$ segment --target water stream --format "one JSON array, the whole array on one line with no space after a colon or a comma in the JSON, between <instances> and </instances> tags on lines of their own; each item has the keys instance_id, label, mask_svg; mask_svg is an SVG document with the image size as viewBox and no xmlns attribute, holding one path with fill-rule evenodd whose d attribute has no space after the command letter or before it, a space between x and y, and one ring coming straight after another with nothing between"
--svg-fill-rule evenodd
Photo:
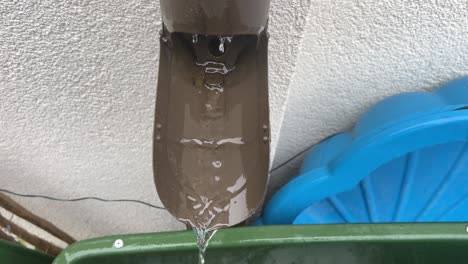
<instances>
[{"instance_id":1,"label":"water stream","mask_svg":"<svg viewBox=\"0 0 468 264\"><path fill-rule=\"evenodd\" d=\"M192 68L186 67L195 72L188 83L184 78L175 79L173 93L185 94L184 100L188 101L173 112L183 112L178 118L183 117L184 124L181 134L170 135L176 139L171 144L169 150L171 169L176 168L180 191L180 195L166 194L172 197L182 197L183 209L177 212L178 219L192 227L196 236L197 246L199 250L198 259L198 264L204 264L206 250L217 229L234 225L240 223L250 214L247 194L246 159L243 155L249 134L244 126L249 122L246 112L257 110L257 106L253 104L249 105L242 100L244 94L249 95L251 91L237 84L245 78L249 81L246 84L248 88L253 82L249 75L244 73L240 74L235 60L230 57L240 56L244 44L235 42L232 36L217 36L211 39L205 36L193 35L184 39L193 45L194 51L202 50L193 62ZM225 55L231 50L238 53ZM186 87L185 90L176 90L180 87ZM238 45L237 49L231 48L234 44ZM244 110L244 104L250 107ZM208 53L203 49L208 48ZM255 127L256 123L250 126Z\"/></svg>"},{"instance_id":2,"label":"water stream","mask_svg":"<svg viewBox=\"0 0 468 264\"><path fill-rule=\"evenodd\" d=\"M199 228L194 228L194 231L196 236L198 249L199 249L199 257L198 264L205 264L205 253L210 241L214 236L217 231L218 230L211 230Z\"/></svg>"}]
</instances>

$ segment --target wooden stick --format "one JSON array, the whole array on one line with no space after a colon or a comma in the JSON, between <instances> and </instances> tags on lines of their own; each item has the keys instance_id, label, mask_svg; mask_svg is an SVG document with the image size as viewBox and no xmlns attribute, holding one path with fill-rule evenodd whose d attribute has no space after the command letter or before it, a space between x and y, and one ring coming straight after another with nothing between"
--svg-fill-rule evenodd
<instances>
[{"instance_id":1,"label":"wooden stick","mask_svg":"<svg viewBox=\"0 0 468 264\"><path fill-rule=\"evenodd\" d=\"M16 242L12 237L11 238L8 234L4 233L0 228L0 240L3 240L15 243Z\"/></svg>"},{"instance_id":2,"label":"wooden stick","mask_svg":"<svg viewBox=\"0 0 468 264\"><path fill-rule=\"evenodd\" d=\"M35 246L37 250L38 250L50 255L56 256L63 250L57 246L53 245L53 244L38 237L29 233L14 223L13 223L6 219L0 214L0 227L10 227L11 233L15 235L25 241Z\"/></svg>"},{"instance_id":3,"label":"wooden stick","mask_svg":"<svg viewBox=\"0 0 468 264\"><path fill-rule=\"evenodd\" d=\"M2 207L8 211L21 218L27 221L49 233L59 239L69 244L72 244L77 241L72 237L63 231L58 228L54 225L46 220L39 217L35 215L12 199L5 195L0 193L0 207Z\"/></svg>"}]
</instances>

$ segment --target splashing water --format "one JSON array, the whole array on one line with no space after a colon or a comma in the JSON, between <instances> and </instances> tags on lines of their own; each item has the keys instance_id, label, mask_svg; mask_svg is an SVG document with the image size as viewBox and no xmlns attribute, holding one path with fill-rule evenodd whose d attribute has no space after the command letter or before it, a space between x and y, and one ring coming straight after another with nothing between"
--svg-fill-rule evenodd
<instances>
[{"instance_id":1,"label":"splashing water","mask_svg":"<svg viewBox=\"0 0 468 264\"><path fill-rule=\"evenodd\" d=\"M199 259L198 264L205 264L205 253L210 241L214 236L217 231L218 230L211 230L200 228L194 228L194 230L197 240L197 244L199 251Z\"/></svg>"}]
</instances>

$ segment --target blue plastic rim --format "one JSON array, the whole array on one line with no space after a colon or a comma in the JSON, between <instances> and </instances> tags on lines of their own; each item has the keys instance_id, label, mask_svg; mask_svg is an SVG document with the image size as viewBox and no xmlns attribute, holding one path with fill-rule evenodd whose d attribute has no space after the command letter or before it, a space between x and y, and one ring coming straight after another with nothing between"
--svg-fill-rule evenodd
<instances>
[{"instance_id":1,"label":"blue plastic rim","mask_svg":"<svg viewBox=\"0 0 468 264\"><path fill-rule=\"evenodd\" d=\"M283 187L266 206L262 220L263 224L363 223L376 222L449 222L468 221L468 76L451 82L434 92L418 92L401 94L387 99L377 104L362 116L352 131L339 134L319 144L310 151L304 160L300 175Z\"/></svg>"}]
</instances>

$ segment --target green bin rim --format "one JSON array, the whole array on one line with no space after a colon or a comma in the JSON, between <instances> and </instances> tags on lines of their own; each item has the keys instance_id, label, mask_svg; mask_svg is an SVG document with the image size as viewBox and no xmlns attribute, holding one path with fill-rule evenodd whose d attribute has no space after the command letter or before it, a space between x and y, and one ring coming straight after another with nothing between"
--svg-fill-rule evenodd
<instances>
[{"instance_id":1,"label":"green bin rim","mask_svg":"<svg viewBox=\"0 0 468 264\"><path fill-rule=\"evenodd\" d=\"M49 255L23 246L15 243L7 242L9 241L0 240L0 263L30 264L48 263L52 263L53 257Z\"/></svg>"},{"instance_id":2,"label":"green bin rim","mask_svg":"<svg viewBox=\"0 0 468 264\"><path fill-rule=\"evenodd\" d=\"M468 223L426 223L424 224L357 224L335 225L302 225L249 227L226 229L218 232L210 243L209 249L243 248L265 246L292 245L302 243L323 243L356 242L425 241L463 241L468 242ZM97 257L118 254L176 252L180 251L197 250L194 233L190 231L171 232L148 234L118 235L81 241L70 246L61 253L52 264L68 264L73 263L81 258ZM123 241L123 246L118 248L114 245L117 240Z\"/></svg>"}]
</instances>

